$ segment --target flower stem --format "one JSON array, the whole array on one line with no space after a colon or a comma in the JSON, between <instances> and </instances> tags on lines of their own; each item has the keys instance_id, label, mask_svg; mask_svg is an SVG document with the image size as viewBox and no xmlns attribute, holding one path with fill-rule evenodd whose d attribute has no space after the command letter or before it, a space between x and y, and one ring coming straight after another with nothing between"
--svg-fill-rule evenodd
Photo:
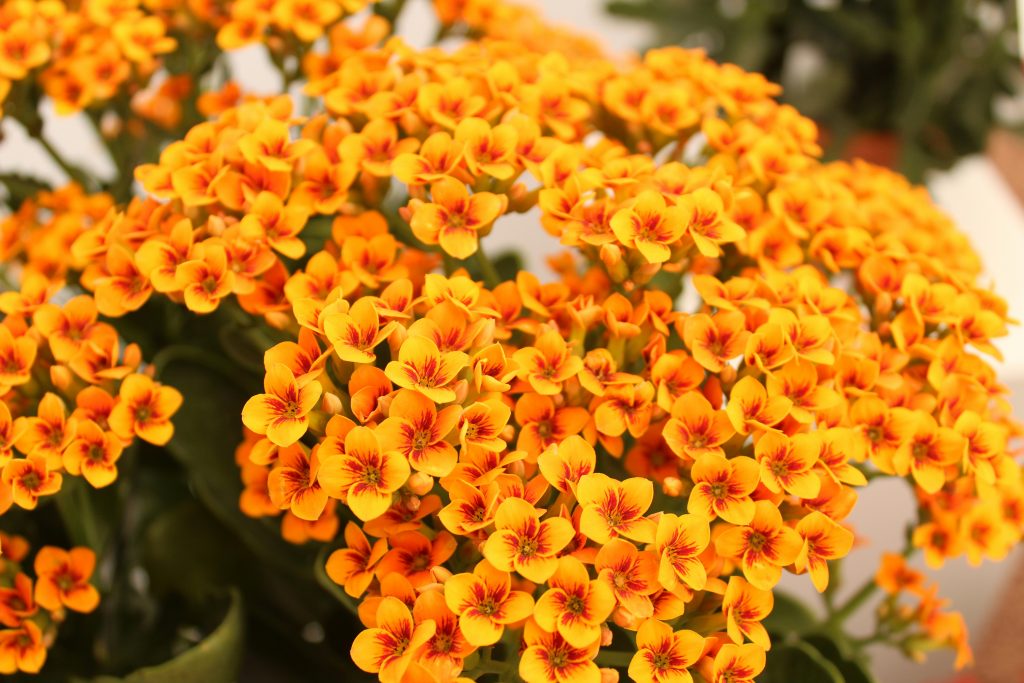
<instances>
[{"instance_id":1,"label":"flower stem","mask_svg":"<svg viewBox=\"0 0 1024 683\"><path fill-rule=\"evenodd\" d=\"M483 279L488 288L492 288L497 286L501 281L501 277L493 263L486 255L481 244L478 248L474 256L476 263L480 270Z\"/></svg>"}]
</instances>

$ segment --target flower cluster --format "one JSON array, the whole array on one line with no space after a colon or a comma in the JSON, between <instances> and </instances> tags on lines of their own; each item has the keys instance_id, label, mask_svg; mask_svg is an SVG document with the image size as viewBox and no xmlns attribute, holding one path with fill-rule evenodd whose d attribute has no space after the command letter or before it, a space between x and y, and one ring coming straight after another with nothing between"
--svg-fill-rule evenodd
<instances>
[{"instance_id":1,"label":"flower cluster","mask_svg":"<svg viewBox=\"0 0 1024 683\"><path fill-rule=\"evenodd\" d=\"M264 388L241 411L247 437L235 453L244 486L239 505L249 517L279 517L286 540L333 544L324 569L367 628L351 645L355 664L386 682L460 680L515 671L528 683L613 680L621 669L636 681L751 682L765 666L774 588L784 572L807 574L819 592L829 587L829 563L850 554L856 539L847 519L871 477L903 477L917 494L920 518L909 539L934 564L964 554L973 562L1004 557L1024 531L1024 480L1009 441L1020 432L989 362L1008 321L1005 302L976 284L979 265L966 240L919 189L890 172L861 163L820 163L814 124L772 98L778 89L761 77L677 47L651 51L641 60L620 66L584 40L547 27L529 12L495 1L435 2L443 28L470 36L453 50L411 48L377 15L357 26L340 18L366 3L317 0L264 3L236 0L218 30L224 48L290 33L304 45L327 33L325 49L297 49L308 92L326 111L303 117L289 97L243 98L235 87L207 95L201 106L211 116L134 173L148 196L116 209L105 195L87 197L73 187L28 203L2 226L5 252L26 265L20 291L0 297L0 382L6 390L4 485L22 508L59 489L62 470L100 487L114 480L117 457L134 436L162 445L181 396L139 372L139 354L96 315L119 318L161 295L200 315L236 306L285 338L264 353ZM525 271L502 278L482 247L512 214L530 214L568 250L550 260L557 277L548 283ZM919 609L892 609L884 627L898 633L920 624L907 651L948 645L970 660L963 622L924 589ZM70 274L86 292L59 307L47 302ZM877 583L902 589L920 582L890 565Z\"/></svg>"},{"instance_id":2,"label":"flower cluster","mask_svg":"<svg viewBox=\"0 0 1024 683\"><path fill-rule=\"evenodd\" d=\"M77 547L67 550L51 546L41 547L34 556L33 567L34 578L23 570L23 564L30 552L29 544L23 537L0 534L0 673L10 675L18 673L38 673L46 661L47 650L59 626L67 617L67 610L80 613L90 613L99 605L100 594L90 582L96 563L95 553L87 547Z\"/></svg>"}]
</instances>

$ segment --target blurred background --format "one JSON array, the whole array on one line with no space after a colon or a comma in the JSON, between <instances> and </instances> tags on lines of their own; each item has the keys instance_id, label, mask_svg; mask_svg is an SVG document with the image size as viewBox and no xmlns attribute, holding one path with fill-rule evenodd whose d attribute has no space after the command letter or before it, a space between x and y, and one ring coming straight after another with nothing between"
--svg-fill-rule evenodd
<instances>
[{"instance_id":1,"label":"blurred background","mask_svg":"<svg viewBox=\"0 0 1024 683\"><path fill-rule=\"evenodd\" d=\"M713 57L759 71L785 86L783 98L818 122L829 157L860 157L895 168L928 185L936 200L966 232L987 267L986 280L1009 301L1011 315L1024 320L1024 117L1024 89L1013 0L522 0L539 8L552 20L590 34L622 58L654 45L677 44L706 49ZM952 655L936 653L922 666L906 661L898 651L877 651L875 669L881 682L934 683L953 680L998 683L1024 682L1024 552L1019 550L1005 562L972 568L961 560L931 574L969 623L978 666L960 679L950 678ZM876 570L881 552L900 548L904 526L914 510L909 489L900 481L877 481L864 493L852 520L866 543L848 562L846 584L857 585ZM48 137L67 153L67 159L105 178L113 171L87 123L45 112ZM22 171L60 183L65 176L20 128L6 120L0 126L6 142L0 172ZM523 249L525 266L540 274L548 272L544 258L559 247L529 214L514 228L496 231L490 238L496 250ZM231 58L244 90L262 94L280 91L279 77L259 48L237 51ZM1017 326L999 345L1005 357L1000 374L1011 391L1018 415L1024 416L1024 328ZM433 13L427 0L412 0L401 18L399 33L415 44L426 44L434 34ZM784 588L811 598L813 591L805 577L788 577Z\"/></svg>"}]
</instances>

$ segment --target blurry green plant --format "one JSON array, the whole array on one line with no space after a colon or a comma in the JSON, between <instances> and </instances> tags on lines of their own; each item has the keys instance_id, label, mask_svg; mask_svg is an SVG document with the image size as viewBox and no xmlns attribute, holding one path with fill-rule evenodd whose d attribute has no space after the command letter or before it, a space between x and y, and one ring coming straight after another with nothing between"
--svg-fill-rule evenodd
<instances>
[{"instance_id":1,"label":"blurry green plant","mask_svg":"<svg viewBox=\"0 0 1024 683\"><path fill-rule=\"evenodd\" d=\"M892 152L891 163L916 181L930 168L946 168L963 156L983 149L989 130L997 124L996 101L1020 88L1020 62L1016 48L1014 0L613 0L607 5L612 14L652 22L656 32L652 45L678 44L705 48L716 60L732 62L784 85L783 99L817 120L824 134L827 154L833 158L872 153L868 145L881 146Z\"/></svg>"}]
</instances>

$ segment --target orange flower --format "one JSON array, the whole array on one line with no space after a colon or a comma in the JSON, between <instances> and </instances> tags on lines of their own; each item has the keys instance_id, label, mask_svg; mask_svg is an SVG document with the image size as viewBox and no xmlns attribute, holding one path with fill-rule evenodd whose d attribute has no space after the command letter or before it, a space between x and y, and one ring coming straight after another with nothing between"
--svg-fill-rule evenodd
<instances>
[{"instance_id":1,"label":"orange flower","mask_svg":"<svg viewBox=\"0 0 1024 683\"><path fill-rule=\"evenodd\" d=\"M498 498L499 488L497 483L492 482L481 490L463 481L457 480L446 486L451 503L438 512L438 517L448 530L459 535L468 536L492 524Z\"/></svg>"},{"instance_id":2,"label":"orange flower","mask_svg":"<svg viewBox=\"0 0 1024 683\"><path fill-rule=\"evenodd\" d=\"M118 476L116 464L123 450L123 443L112 433L106 433L91 419L78 422L75 439L64 452L63 457L64 465L70 474L76 475L81 474L94 488L102 488L114 482Z\"/></svg>"},{"instance_id":3,"label":"orange flower","mask_svg":"<svg viewBox=\"0 0 1024 683\"><path fill-rule=\"evenodd\" d=\"M123 439L131 439L133 435L156 445L163 445L169 441L174 433L174 426L171 422L171 418L181 406L181 393L173 387L160 384L143 375L129 375L121 384L121 389L118 394L118 401L111 412L110 423L112 431Z\"/></svg>"},{"instance_id":4,"label":"orange flower","mask_svg":"<svg viewBox=\"0 0 1024 683\"><path fill-rule=\"evenodd\" d=\"M553 486L561 492L574 492L578 483L583 476L594 473L596 465L596 454L593 446L580 436L574 435L568 437L560 443L545 450L537 459L537 463L543 477Z\"/></svg>"},{"instance_id":5,"label":"orange flower","mask_svg":"<svg viewBox=\"0 0 1024 683\"><path fill-rule=\"evenodd\" d=\"M749 376L741 379L733 386L726 408L727 415L738 433L746 435L753 430L770 430L787 416L792 405L791 400L784 396L769 396L764 386L755 378Z\"/></svg>"},{"instance_id":6,"label":"orange flower","mask_svg":"<svg viewBox=\"0 0 1024 683\"><path fill-rule=\"evenodd\" d=\"M415 236L426 244L440 245L443 250L455 258L464 259L477 252L478 246L478 233L488 227L506 211L508 196L482 192L470 194L463 182L445 176L431 185L431 203L415 205L409 224Z\"/></svg>"},{"instance_id":7,"label":"orange flower","mask_svg":"<svg viewBox=\"0 0 1024 683\"><path fill-rule=\"evenodd\" d=\"M577 375L582 368L583 362L579 357L572 355L569 345L555 329L545 328L536 337L532 346L520 348L512 356L518 366L517 375L520 379L528 381L534 391L542 395L554 395L562 392L562 384Z\"/></svg>"},{"instance_id":8,"label":"orange flower","mask_svg":"<svg viewBox=\"0 0 1024 683\"><path fill-rule=\"evenodd\" d=\"M229 266L226 249L219 244L207 241L197 246L193 254L194 258L179 265L176 271L176 285L183 293L186 305L189 310L198 313L209 313L216 309L222 299L232 293L235 275Z\"/></svg>"},{"instance_id":9,"label":"orange flower","mask_svg":"<svg viewBox=\"0 0 1024 683\"><path fill-rule=\"evenodd\" d=\"M520 427L516 448L525 451L531 457L535 458L550 446L561 443L571 436L577 435L590 420L590 416L585 408L576 406L556 407L553 398L534 393L525 393L517 400L515 408L515 418Z\"/></svg>"},{"instance_id":10,"label":"orange flower","mask_svg":"<svg viewBox=\"0 0 1024 683\"><path fill-rule=\"evenodd\" d=\"M301 520L314 522L321 517L327 504L327 494L318 482L320 463L317 450L308 456L301 445L293 445L279 449L277 461L267 480L267 487L271 501L279 509L286 509Z\"/></svg>"},{"instance_id":11,"label":"orange flower","mask_svg":"<svg viewBox=\"0 0 1024 683\"><path fill-rule=\"evenodd\" d=\"M242 237L248 240L267 244L274 250L291 259L301 258L306 253L306 245L298 236L306 224L309 217L309 209L300 204L285 205L281 198L272 192L262 191L256 197L247 210L239 225Z\"/></svg>"},{"instance_id":12,"label":"orange flower","mask_svg":"<svg viewBox=\"0 0 1024 683\"><path fill-rule=\"evenodd\" d=\"M456 574L444 582L445 603L459 618L459 625L464 636L471 645L481 647L492 645L500 640L506 626L521 622L530 616L534 608L534 601L528 592L511 590L511 579L509 573L494 568L486 559L477 564L472 573Z\"/></svg>"},{"instance_id":13,"label":"orange flower","mask_svg":"<svg viewBox=\"0 0 1024 683\"><path fill-rule=\"evenodd\" d=\"M364 594L374 578L374 571L377 564L387 551L387 540L379 539L371 546L365 535L354 522L349 522L346 526L344 534L346 547L332 552L327 561L325 570L332 581L344 587L345 593L354 598L359 598Z\"/></svg>"},{"instance_id":14,"label":"orange flower","mask_svg":"<svg viewBox=\"0 0 1024 683\"><path fill-rule=\"evenodd\" d=\"M628 430L633 437L638 437L648 430L654 406L653 402L655 390L650 382L642 382L637 385L624 385L606 390L603 399L598 405L594 413L594 418L598 431L607 436L618 437Z\"/></svg>"},{"instance_id":15,"label":"orange flower","mask_svg":"<svg viewBox=\"0 0 1024 683\"><path fill-rule=\"evenodd\" d=\"M376 571L377 577L384 577L391 574L404 576L416 589L435 582L433 570L442 566L453 554L457 547L457 541L449 532L441 531L431 539L416 530L408 530L389 535L389 542L392 547L381 560Z\"/></svg>"},{"instance_id":16,"label":"orange flower","mask_svg":"<svg viewBox=\"0 0 1024 683\"><path fill-rule=\"evenodd\" d=\"M500 436L508 422L512 411L505 403L500 400L494 399L486 401L474 403L466 408L460 415L458 423L460 442L463 448L474 447L498 453L503 452L506 448L507 444Z\"/></svg>"},{"instance_id":17,"label":"orange flower","mask_svg":"<svg viewBox=\"0 0 1024 683\"><path fill-rule=\"evenodd\" d=\"M598 639L585 647L575 647L566 641L560 633L545 632L534 620L526 624L523 639L526 649L522 652L518 669L519 677L527 683L601 683L601 675L594 659L600 647Z\"/></svg>"},{"instance_id":18,"label":"orange flower","mask_svg":"<svg viewBox=\"0 0 1024 683\"><path fill-rule=\"evenodd\" d=\"M386 376L395 384L401 387L415 390L436 403L446 403L456 400L456 393L452 386L457 377L469 361L465 353L454 351L441 353L434 342L424 337L409 336L402 344L399 350L398 360L390 361L385 369Z\"/></svg>"},{"instance_id":19,"label":"orange flower","mask_svg":"<svg viewBox=\"0 0 1024 683\"><path fill-rule=\"evenodd\" d=\"M106 253L106 274L96 279L93 284L95 288L94 295L97 308L100 313L113 317L119 317L138 309L148 300L152 292L152 287L149 281L138 269L130 252L122 246L114 245Z\"/></svg>"},{"instance_id":20,"label":"orange flower","mask_svg":"<svg viewBox=\"0 0 1024 683\"><path fill-rule=\"evenodd\" d=\"M615 235L622 244L628 247L637 249L649 264L657 264L670 260L672 248L679 242L686 230L686 216L683 210L674 206L667 206L664 197L659 193L652 190L639 193L632 207L621 209L612 216L610 226Z\"/></svg>"},{"instance_id":21,"label":"orange flower","mask_svg":"<svg viewBox=\"0 0 1024 683\"><path fill-rule=\"evenodd\" d=\"M715 258L722 255L721 245L742 240L747 235L742 227L733 222L726 214L722 198L718 193L708 188L699 188L679 198L677 206L683 217L683 223L687 233L704 257Z\"/></svg>"},{"instance_id":22,"label":"orange flower","mask_svg":"<svg viewBox=\"0 0 1024 683\"><path fill-rule=\"evenodd\" d=\"M35 340L28 336L21 336L15 337L10 327L5 324L0 324L0 389L5 394L11 387L23 385L31 379L31 371L37 355L38 346Z\"/></svg>"},{"instance_id":23,"label":"orange flower","mask_svg":"<svg viewBox=\"0 0 1024 683\"><path fill-rule=\"evenodd\" d=\"M2 482L10 489L14 503L27 510L35 509L39 497L54 494L60 490L62 481L61 474L48 468L46 456L29 454L25 459L10 460L4 467L2 474ZM10 505L10 498L6 504Z\"/></svg>"},{"instance_id":24,"label":"orange flower","mask_svg":"<svg viewBox=\"0 0 1024 683\"><path fill-rule=\"evenodd\" d=\"M653 613L653 604L650 596L661 588L658 582L659 559L652 551L639 551L633 543L620 538L616 538L603 545L598 551L594 561L599 580L604 581L613 592L616 602L630 613L632 617L639 619L650 617Z\"/></svg>"},{"instance_id":25,"label":"orange flower","mask_svg":"<svg viewBox=\"0 0 1024 683\"><path fill-rule=\"evenodd\" d=\"M827 561L841 558L847 555L853 546L854 534L820 512L814 511L800 520L796 527L796 531L803 540L803 544L794 564L795 569L799 572L809 571L814 585L819 592L823 592L828 585L829 575Z\"/></svg>"},{"instance_id":26,"label":"orange flower","mask_svg":"<svg viewBox=\"0 0 1024 683\"><path fill-rule=\"evenodd\" d=\"M494 520L496 529L488 538L483 548L483 556L497 569L508 572L516 571L524 577L537 583L545 582L555 573L559 565L557 556L576 535L570 522L560 517L552 517L541 521L539 511L528 502L520 498L507 498L497 509Z\"/></svg>"},{"instance_id":27,"label":"orange flower","mask_svg":"<svg viewBox=\"0 0 1024 683\"><path fill-rule=\"evenodd\" d=\"M295 163L315 147L315 142L305 139L291 140L288 124L283 121L268 118L261 121L252 132L238 139L238 148L244 158L248 163L261 166L268 171L290 173Z\"/></svg>"},{"instance_id":28,"label":"orange flower","mask_svg":"<svg viewBox=\"0 0 1024 683\"><path fill-rule=\"evenodd\" d=\"M891 595L896 595L904 591L923 596L925 577L922 573L909 567L904 556L896 553L883 553L881 564L875 576L875 582L882 590Z\"/></svg>"},{"instance_id":29,"label":"orange flower","mask_svg":"<svg viewBox=\"0 0 1024 683\"><path fill-rule=\"evenodd\" d=\"M15 674L19 671L30 674L38 673L42 668L46 660L47 652L42 631L34 621L26 620L20 624L17 628L9 630L0 630L0 674Z\"/></svg>"},{"instance_id":30,"label":"orange flower","mask_svg":"<svg viewBox=\"0 0 1024 683\"><path fill-rule=\"evenodd\" d=\"M291 370L285 365L279 363L272 366L267 372L264 382L265 393L254 396L247 401L242 411L242 419L245 426L257 434L266 435L269 440L276 445L284 447L292 444L299 440L307 430L309 423L308 415L316 406L323 390L319 382L312 381L300 387Z\"/></svg>"},{"instance_id":31,"label":"orange flower","mask_svg":"<svg viewBox=\"0 0 1024 683\"><path fill-rule=\"evenodd\" d=\"M22 417L17 419L14 428L20 434L15 446L24 453L45 456L48 469L57 470L62 466L62 454L75 437L78 422L74 419L67 419L65 406L62 400L55 394L47 392L39 403L36 417Z\"/></svg>"},{"instance_id":32,"label":"orange flower","mask_svg":"<svg viewBox=\"0 0 1024 683\"><path fill-rule=\"evenodd\" d=\"M736 433L725 411L714 410L710 402L699 392L691 391L682 395L673 402L671 412L672 418L666 423L663 433L663 437L668 445L677 455L695 460L704 455L710 454L724 456L724 450L720 447Z\"/></svg>"},{"instance_id":33,"label":"orange flower","mask_svg":"<svg viewBox=\"0 0 1024 683\"><path fill-rule=\"evenodd\" d=\"M58 610L63 606L76 612L89 613L97 607L100 597L98 591L89 582L95 567L96 555L90 548L78 547L67 551L51 546L47 546L40 549L36 555L34 565L36 575L35 600L43 608L52 611Z\"/></svg>"},{"instance_id":34,"label":"orange flower","mask_svg":"<svg viewBox=\"0 0 1024 683\"><path fill-rule=\"evenodd\" d=\"M583 510L580 522L580 529L585 536L602 545L618 535L635 541L648 543L654 540L657 524L644 516L653 501L653 485L651 481L639 478L628 478L620 482L600 472L582 476L576 488L576 497Z\"/></svg>"},{"instance_id":35,"label":"orange flower","mask_svg":"<svg viewBox=\"0 0 1024 683\"><path fill-rule=\"evenodd\" d=\"M506 123L492 126L484 119L474 117L461 120L455 130L455 143L463 145L466 166L470 173L476 176L486 175L499 180L509 180L516 172L515 164L518 135L515 127Z\"/></svg>"},{"instance_id":36,"label":"orange flower","mask_svg":"<svg viewBox=\"0 0 1024 683\"><path fill-rule=\"evenodd\" d=\"M550 587L537 601L534 612L534 618L540 627L551 633L558 632L572 647L585 648L600 639L602 623L608 618L616 604L615 594L604 581L590 579L587 569L580 560L570 556L559 558L556 572L546 581Z\"/></svg>"},{"instance_id":37,"label":"orange flower","mask_svg":"<svg viewBox=\"0 0 1024 683\"><path fill-rule=\"evenodd\" d=\"M447 476L455 466L457 459L455 448L445 440L457 424L462 409L458 406L449 406L438 412L435 402L418 392L410 389L402 389L392 398L389 409L389 416L375 430L384 451L396 451L403 455L415 470L439 477Z\"/></svg>"},{"instance_id":38,"label":"orange flower","mask_svg":"<svg viewBox=\"0 0 1024 683\"><path fill-rule=\"evenodd\" d=\"M767 432L760 437L755 445L755 454L761 470L761 481L770 492L777 493L785 493L806 499L813 499L819 495L821 481L814 471L821 449L821 439L818 434L808 433L797 434L790 438L774 432Z\"/></svg>"},{"instance_id":39,"label":"orange flower","mask_svg":"<svg viewBox=\"0 0 1024 683\"><path fill-rule=\"evenodd\" d=\"M765 667L766 661L765 650L756 644L751 643L746 645L726 644L721 647L715 657L712 667L710 683L753 683Z\"/></svg>"},{"instance_id":40,"label":"orange flower","mask_svg":"<svg viewBox=\"0 0 1024 683\"><path fill-rule=\"evenodd\" d=\"M699 557L710 543L710 528L706 519L690 514L679 516L665 512L658 520L655 542L656 553L660 556L659 581L664 588L673 589L680 581L693 590L703 590L707 580L707 572Z\"/></svg>"},{"instance_id":41,"label":"orange flower","mask_svg":"<svg viewBox=\"0 0 1024 683\"><path fill-rule=\"evenodd\" d=\"M793 563L801 551L802 539L794 530L784 524L779 509L768 500L760 500L755 502L755 513L748 526L736 526L725 529L715 540L715 549L722 557L738 561L745 577L753 586L762 590L771 590L778 582L781 577L782 568Z\"/></svg>"},{"instance_id":42,"label":"orange flower","mask_svg":"<svg viewBox=\"0 0 1024 683\"><path fill-rule=\"evenodd\" d=\"M687 317L683 323L683 340L695 360L702 366L711 372L720 373L729 361L743 353L749 334L746 328L746 320L743 314L738 312L721 311L712 316L705 314L698 314Z\"/></svg>"},{"instance_id":43,"label":"orange flower","mask_svg":"<svg viewBox=\"0 0 1024 683\"><path fill-rule=\"evenodd\" d=\"M59 362L66 362L74 356L88 337L89 331L97 321L97 313L95 301L89 295L80 295L69 300L62 308L52 304L45 304L39 307L33 315L33 326L46 338L55 359Z\"/></svg>"},{"instance_id":44,"label":"orange flower","mask_svg":"<svg viewBox=\"0 0 1024 683\"><path fill-rule=\"evenodd\" d=\"M384 597L380 601L375 614L375 627L360 632L353 641L350 653L352 659L360 669L369 673L377 673L381 681L388 683L399 683L412 662L419 657L436 630L436 625L431 619L416 625L408 606L396 597Z\"/></svg>"},{"instance_id":45,"label":"orange flower","mask_svg":"<svg viewBox=\"0 0 1024 683\"><path fill-rule=\"evenodd\" d=\"M473 652L476 648L468 642L461 629L458 616L446 605L443 589L426 591L417 597L413 610L413 616L417 623L432 621L436 624L435 634L431 638L417 663L425 668L434 678L429 680L452 680L462 669L465 658Z\"/></svg>"},{"instance_id":46,"label":"orange flower","mask_svg":"<svg viewBox=\"0 0 1024 683\"><path fill-rule=\"evenodd\" d=\"M728 459L715 455L703 455L695 462L690 473L695 486L689 496L687 508L690 513L698 514L709 520L719 517L733 524L742 525L749 524L754 515L755 507L751 495L759 484L759 469L756 461L745 456L739 456Z\"/></svg>"},{"instance_id":47,"label":"orange flower","mask_svg":"<svg viewBox=\"0 0 1024 683\"><path fill-rule=\"evenodd\" d=\"M671 626L655 619L646 619L636 633L636 652L629 664L628 673L631 679L639 683L692 683L693 679L689 670L702 656L705 646L705 639L696 632L689 630L674 632Z\"/></svg>"},{"instance_id":48,"label":"orange flower","mask_svg":"<svg viewBox=\"0 0 1024 683\"><path fill-rule=\"evenodd\" d=\"M383 451L376 435L372 429L360 426L352 428L344 437L344 448L341 454L324 455L317 479L330 496L344 500L356 516L363 521L375 519L386 512L392 501L392 494L404 485L410 474L409 464L402 455L394 451Z\"/></svg>"},{"instance_id":49,"label":"orange flower","mask_svg":"<svg viewBox=\"0 0 1024 683\"><path fill-rule=\"evenodd\" d=\"M388 323L381 327L381 322L374 303L371 298L360 298L349 308L347 313L338 313L325 316L323 324L324 330L340 360L358 363L372 363L377 359L373 349L389 337L396 328L398 323Z\"/></svg>"},{"instance_id":50,"label":"orange flower","mask_svg":"<svg viewBox=\"0 0 1024 683\"><path fill-rule=\"evenodd\" d=\"M397 179L408 185L424 185L437 182L443 178L454 174L464 154L464 145L455 143L449 133L441 131L432 134L424 141L417 154L407 152L397 155L392 163L392 172Z\"/></svg>"},{"instance_id":51,"label":"orange flower","mask_svg":"<svg viewBox=\"0 0 1024 683\"><path fill-rule=\"evenodd\" d=\"M763 590L756 588L740 577L733 576L729 580L723 600L723 612L726 618L729 637L737 644L742 644L746 638L766 650L770 650L771 642L767 631L761 622L772 611L774 604L773 593L769 590Z\"/></svg>"},{"instance_id":52,"label":"orange flower","mask_svg":"<svg viewBox=\"0 0 1024 683\"><path fill-rule=\"evenodd\" d=\"M15 628L35 614L38 609L34 601L32 580L26 574L19 572L14 576L13 583L10 587L0 587L0 625L11 628Z\"/></svg>"},{"instance_id":53,"label":"orange flower","mask_svg":"<svg viewBox=\"0 0 1024 683\"><path fill-rule=\"evenodd\" d=\"M952 465L962 463L966 450L966 440L952 428L939 426L934 417L922 412L912 412L908 409L895 409L894 414L897 430L907 435L893 455L893 466L897 474L904 476L909 472L920 487L927 493L934 494L942 488L946 479L946 469Z\"/></svg>"}]
</instances>

